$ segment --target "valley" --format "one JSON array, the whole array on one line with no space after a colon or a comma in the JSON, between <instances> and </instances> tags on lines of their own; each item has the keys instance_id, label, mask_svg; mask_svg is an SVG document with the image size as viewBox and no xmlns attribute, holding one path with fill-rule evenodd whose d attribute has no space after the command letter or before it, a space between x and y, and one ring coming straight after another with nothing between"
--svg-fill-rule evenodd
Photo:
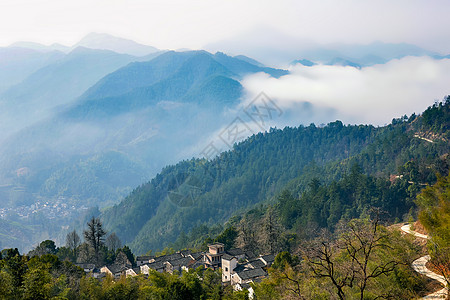
<instances>
[{"instance_id":1,"label":"valley","mask_svg":"<svg viewBox=\"0 0 450 300\"><path fill-rule=\"evenodd\" d=\"M415 299L430 294L449 282L450 96L450 57L447 52L392 39L349 43L326 43L297 39L266 28L262 39L257 25L253 37L243 33L223 40L213 40L201 47L184 48L151 46L109 34L92 32L66 46L58 43L46 45L35 42L17 42L0 48L0 250L0 298L12 299L348 299Z\"/></svg>"}]
</instances>

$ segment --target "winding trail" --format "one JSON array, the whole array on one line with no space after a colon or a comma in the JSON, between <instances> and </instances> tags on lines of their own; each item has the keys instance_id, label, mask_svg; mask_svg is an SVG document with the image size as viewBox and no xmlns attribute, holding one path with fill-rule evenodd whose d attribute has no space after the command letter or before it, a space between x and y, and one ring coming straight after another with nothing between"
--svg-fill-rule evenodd
<instances>
[{"instance_id":1,"label":"winding trail","mask_svg":"<svg viewBox=\"0 0 450 300\"><path fill-rule=\"evenodd\" d=\"M428 255L416 259L417 260L413 261L412 266L415 271L439 282L444 285L444 288L426 296L421 299L444 299L447 297L448 291L444 277L433 272L426 267L426 263L432 258ZM428 236L411 230L410 224L406 224L401 227L401 230L407 233L415 236L421 238L426 239L430 238Z\"/></svg>"},{"instance_id":2,"label":"winding trail","mask_svg":"<svg viewBox=\"0 0 450 300\"><path fill-rule=\"evenodd\" d=\"M431 143L434 143L434 141L418 135L419 134L415 134L414 137L418 138Z\"/></svg>"}]
</instances>

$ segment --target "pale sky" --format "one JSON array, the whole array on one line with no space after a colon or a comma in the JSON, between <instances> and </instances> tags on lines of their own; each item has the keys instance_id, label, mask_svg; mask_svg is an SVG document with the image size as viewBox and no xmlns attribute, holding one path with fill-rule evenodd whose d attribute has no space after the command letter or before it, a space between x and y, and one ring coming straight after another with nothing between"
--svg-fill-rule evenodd
<instances>
[{"instance_id":1,"label":"pale sky","mask_svg":"<svg viewBox=\"0 0 450 300\"><path fill-rule=\"evenodd\" d=\"M49 44L56 42L71 46L88 33L93 32L107 33L126 38L163 49L192 48L200 48L208 44L227 39L263 28L271 28L284 34L299 39L308 39L321 43L369 43L375 41L412 43L425 48L446 54L450 54L450 0L372 0L329 0L311 1L278 0L274 1L254 0L249 1L237 0L159 0L155 1L143 0L0 0L0 46L6 46L17 41L31 41Z\"/></svg>"}]
</instances>

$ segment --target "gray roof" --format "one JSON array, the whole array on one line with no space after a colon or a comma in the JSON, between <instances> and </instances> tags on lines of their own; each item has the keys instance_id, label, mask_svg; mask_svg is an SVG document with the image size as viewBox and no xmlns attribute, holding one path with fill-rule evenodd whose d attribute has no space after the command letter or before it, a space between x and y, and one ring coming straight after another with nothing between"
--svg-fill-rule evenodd
<instances>
[{"instance_id":1,"label":"gray roof","mask_svg":"<svg viewBox=\"0 0 450 300\"><path fill-rule=\"evenodd\" d=\"M247 264L249 264L254 268L261 268L267 265L262 261L260 259L256 259L251 261Z\"/></svg>"},{"instance_id":2,"label":"gray roof","mask_svg":"<svg viewBox=\"0 0 450 300\"><path fill-rule=\"evenodd\" d=\"M265 255L260 257L269 264L272 264L274 262L275 256L272 254L268 254L270 255Z\"/></svg>"},{"instance_id":3,"label":"gray roof","mask_svg":"<svg viewBox=\"0 0 450 300\"><path fill-rule=\"evenodd\" d=\"M236 248L228 250L225 252L232 256L236 256L243 255L246 253L241 249L239 248Z\"/></svg>"},{"instance_id":4,"label":"gray roof","mask_svg":"<svg viewBox=\"0 0 450 300\"><path fill-rule=\"evenodd\" d=\"M189 254L195 259L193 260L197 260L202 257L203 257L203 253L201 252L195 252L197 253L193 253Z\"/></svg>"},{"instance_id":5,"label":"gray roof","mask_svg":"<svg viewBox=\"0 0 450 300\"><path fill-rule=\"evenodd\" d=\"M109 266L106 267L112 272L110 273L116 274L126 270L127 269L126 267L122 265L113 264Z\"/></svg>"},{"instance_id":6,"label":"gray roof","mask_svg":"<svg viewBox=\"0 0 450 300\"><path fill-rule=\"evenodd\" d=\"M141 261L149 260L154 258L154 256L150 256L152 255L148 256L137 256L136 258L137 262L138 260Z\"/></svg>"},{"instance_id":7,"label":"gray roof","mask_svg":"<svg viewBox=\"0 0 450 300\"><path fill-rule=\"evenodd\" d=\"M257 269L251 269L242 271L236 274L243 280L245 280L259 277L263 277L267 275L267 274L264 270L260 268L255 268Z\"/></svg>"},{"instance_id":8,"label":"gray roof","mask_svg":"<svg viewBox=\"0 0 450 300\"><path fill-rule=\"evenodd\" d=\"M158 257L155 257L155 262L164 262L173 260L178 259L184 257L179 253L173 253L175 254L171 254Z\"/></svg>"},{"instance_id":9,"label":"gray roof","mask_svg":"<svg viewBox=\"0 0 450 300\"><path fill-rule=\"evenodd\" d=\"M249 269L244 266L246 265L241 264L237 264L237 265L234 270L234 272L238 273L242 271Z\"/></svg>"},{"instance_id":10,"label":"gray roof","mask_svg":"<svg viewBox=\"0 0 450 300\"><path fill-rule=\"evenodd\" d=\"M183 256L185 257L189 255L190 253L191 255L191 251L189 250L181 250L179 253Z\"/></svg>"},{"instance_id":11,"label":"gray roof","mask_svg":"<svg viewBox=\"0 0 450 300\"><path fill-rule=\"evenodd\" d=\"M235 256L234 256L226 253L222 255L222 259L228 260L232 260L230 259L235 258Z\"/></svg>"},{"instance_id":12,"label":"gray roof","mask_svg":"<svg viewBox=\"0 0 450 300\"><path fill-rule=\"evenodd\" d=\"M146 264L149 268L156 269L154 270L162 269L164 268L163 261L157 261L152 263Z\"/></svg>"},{"instance_id":13,"label":"gray roof","mask_svg":"<svg viewBox=\"0 0 450 300\"><path fill-rule=\"evenodd\" d=\"M192 261L194 261L189 257L184 257L182 258L170 261L167 262L173 266L186 266Z\"/></svg>"},{"instance_id":14,"label":"gray roof","mask_svg":"<svg viewBox=\"0 0 450 300\"><path fill-rule=\"evenodd\" d=\"M246 251L245 253L248 259L251 259L256 257L254 253L250 251Z\"/></svg>"}]
</instances>

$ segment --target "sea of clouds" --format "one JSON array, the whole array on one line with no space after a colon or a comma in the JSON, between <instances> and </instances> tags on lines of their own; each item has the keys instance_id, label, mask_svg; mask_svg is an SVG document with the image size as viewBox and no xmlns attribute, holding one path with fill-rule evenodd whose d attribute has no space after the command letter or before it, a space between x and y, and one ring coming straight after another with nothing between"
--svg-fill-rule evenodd
<instances>
[{"instance_id":1,"label":"sea of clouds","mask_svg":"<svg viewBox=\"0 0 450 300\"><path fill-rule=\"evenodd\" d=\"M450 94L450 59L444 59L438 60L426 56L422 57L408 57L392 60L385 64L376 65L359 69L354 67L319 65L308 67L298 64L290 68L290 74L275 79L264 73L259 73L248 76L241 82L246 90L246 102L250 101L261 92L265 93L289 115L288 125L308 124L312 122L318 124L331 122L338 119L348 124L364 124L383 125L389 123L394 118L415 113L420 113L436 101L442 100L444 96Z\"/></svg>"}]
</instances>

